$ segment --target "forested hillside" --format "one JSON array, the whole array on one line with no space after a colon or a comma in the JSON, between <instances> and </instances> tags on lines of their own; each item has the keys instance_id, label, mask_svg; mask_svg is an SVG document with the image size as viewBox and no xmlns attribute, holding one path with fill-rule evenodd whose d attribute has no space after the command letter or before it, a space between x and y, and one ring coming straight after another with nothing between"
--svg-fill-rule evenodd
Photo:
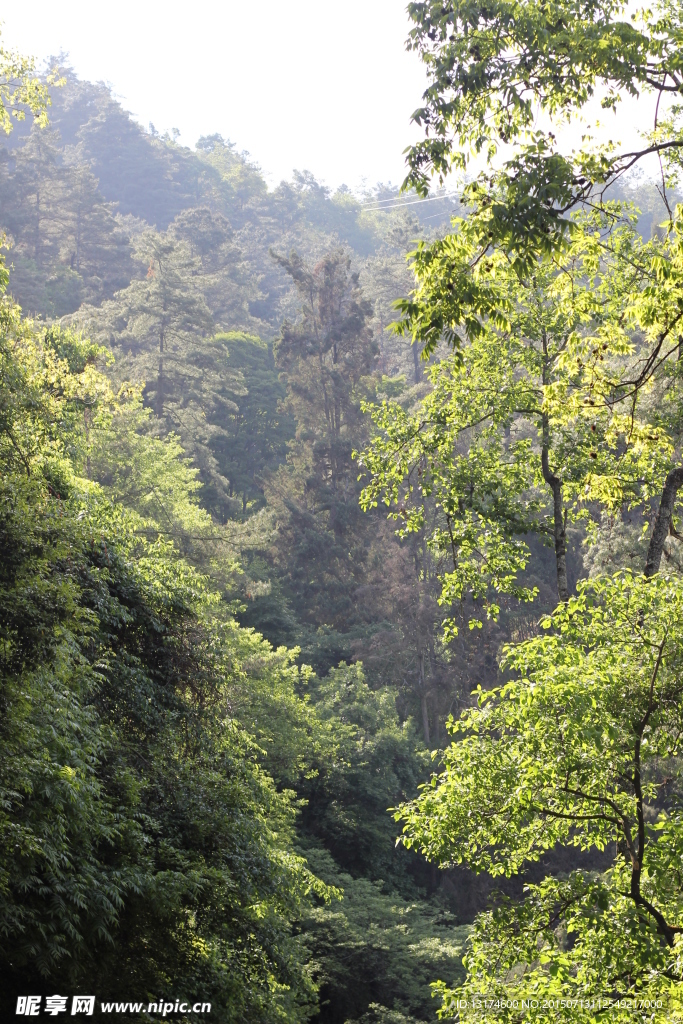
<instances>
[{"instance_id":1,"label":"forested hillside","mask_svg":"<svg viewBox=\"0 0 683 1024\"><path fill-rule=\"evenodd\" d=\"M0 173L0 216L7 243L3 367L4 450L3 613L10 716L5 734L7 825L20 828L20 859L7 846L4 968L10 1001L23 991L71 989L96 978L98 992L151 999L162 985L209 1002L220 1020L433 1020L430 984L436 973L458 978L465 920L416 856L395 849L396 826L386 809L413 795L429 770L428 750L467 686L438 639L435 566L421 536L401 544L380 515L364 516L354 452L367 442L371 425L360 404L384 394L415 400L424 390L424 371L408 345L386 334L396 299L411 287L404 255L420 228L416 210L385 189L359 200L344 190L332 195L305 173L269 192L258 169L219 137L202 140L194 152L138 127L103 88L80 82L68 69L52 92L47 128L27 117L7 138ZM452 200L426 204L427 226L447 222ZM17 600L29 580L40 580L39 593Z\"/></svg>"},{"instance_id":2,"label":"forested hillside","mask_svg":"<svg viewBox=\"0 0 683 1024\"><path fill-rule=\"evenodd\" d=\"M411 4L411 39L431 77L403 192L379 185L361 197L342 187L333 193L304 171L270 189L258 167L217 134L189 149L134 122L105 87L82 81L67 67L37 78L29 62L0 50L0 228L5 237L0 279L0 694L0 978L8 1015L24 994L93 991L102 1000L210 1002L212 1020L253 1024L432 1024L439 1019L681 1020L683 912L681 794L681 570L683 237L680 206L680 12L669 3L630 23L617 4L547 5L467 4ZM625 153L591 135L568 157L536 112L571 119L597 90L607 108L649 89L662 99L641 150ZM638 170L655 153L660 171ZM155 1019L142 1007L125 1019Z\"/></svg>"}]
</instances>

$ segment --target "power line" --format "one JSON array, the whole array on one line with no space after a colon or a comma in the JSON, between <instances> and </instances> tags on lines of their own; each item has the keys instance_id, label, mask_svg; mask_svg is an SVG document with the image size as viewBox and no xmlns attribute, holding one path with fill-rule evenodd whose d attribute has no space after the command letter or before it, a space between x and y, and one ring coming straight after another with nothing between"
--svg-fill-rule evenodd
<instances>
[{"instance_id":1,"label":"power line","mask_svg":"<svg viewBox=\"0 0 683 1024\"><path fill-rule=\"evenodd\" d=\"M436 214L434 215L430 215L432 216L422 218L422 222L428 221L432 219L436 219L437 218L446 216L446 214Z\"/></svg>"},{"instance_id":2,"label":"power line","mask_svg":"<svg viewBox=\"0 0 683 1024\"><path fill-rule=\"evenodd\" d=\"M381 206L379 202L375 203L361 204L361 208L365 210L373 210L389 209L420 204L440 200L448 200L455 197L454 193L442 196L435 196L403 202L399 200L391 200L383 201Z\"/></svg>"},{"instance_id":3,"label":"power line","mask_svg":"<svg viewBox=\"0 0 683 1024\"><path fill-rule=\"evenodd\" d=\"M458 197L456 193L445 193L445 194L410 200L406 202L402 202L398 197L385 200L370 201L366 204L360 204L362 209L371 212L379 211L385 209L399 208L440 200L446 200Z\"/></svg>"}]
</instances>

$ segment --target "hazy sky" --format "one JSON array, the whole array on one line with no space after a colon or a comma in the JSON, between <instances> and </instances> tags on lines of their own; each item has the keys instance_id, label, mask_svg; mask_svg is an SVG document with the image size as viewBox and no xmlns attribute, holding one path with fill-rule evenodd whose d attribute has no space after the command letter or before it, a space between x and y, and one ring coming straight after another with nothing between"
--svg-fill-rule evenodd
<instances>
[{"instance_id":1,"label":"hazy sky","mask_svg":"<svg viewBox=\"0 0 683 1024\"><path fill-rule=\"evenodd\" d=\"M403 49L409 26L403 0L260 0L259 4L229 0L194 0L180 4L173 0L61 0L34 0L25 4L0 2L4 44L41 59L64 50L80 77L110 83L119 101L145 125L151 120L160 132L178 127L183 145L193 145L200 135L218 132L249 152L272 184L304 168L331 186L393 181L397 185L403 178L403 148L418 135L408 119L419 102L426 81L418 58Z\"/></svg>"}]
</instances>

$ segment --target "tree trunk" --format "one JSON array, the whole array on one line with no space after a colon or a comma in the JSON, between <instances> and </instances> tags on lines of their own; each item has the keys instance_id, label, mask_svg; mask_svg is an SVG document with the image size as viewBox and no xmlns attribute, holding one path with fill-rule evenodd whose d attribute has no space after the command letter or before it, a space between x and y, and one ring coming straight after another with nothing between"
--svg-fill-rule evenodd
<instances>
[{"instance_id":1,"label":"tree trunk","mask_svg":"<svg viewBox=\"0 0 683 1024\"><path fill-rule=\"evenodd\" d=\"M90 413L88 409L84 408L83 414L84 422L84 429L86 441L87 454L86 459L86 477L88 480L92 479L91 468L91 458L89 442Z\"/></svg>"},{"instance_id":2,"label":"tree trunk","mask_svg":"<svg viewBox=\"0 0 683 1024\"><path fill-rule=\"evenodd\" d=\"M678 490L683 484L683 467L677 467L668 474L664 486L661 499L648 549L644 573L646 577L651 577L659 571L664 544L670 529L674 506Z\"/></svg>"},{"instance_id":3,"label":"tree trunk","mask_svg":"<svg viewBox=\"0 0 683 1024\"><path fill-rule=\"evenodd\" d=\"M414 380L415 384L419 383L422 378L423 373L421 364L420 355L417 344L413 343L412 346L414 366Z\"/></svg>"},{"instance_id":4,"label":"tree trunk","mask_svg":"<svg viewBox=\"0 0 683 1024\"><path fill-rule=\"evenodd\" d=\"M156 401L156 414L160 419L163 415L164 396L163 391L163 362L164 340L163 330L160 335L158 374Z\"/></svg>"},{"instance_id":5,"label":"tree trunk","mask_svg":"<svg viewBox=\"0 0 683 1024\"><path fill-rule=\"evenodd\" d=\"M426 693L422 692L421 695L421 708L424 740L426 745L430 746L429 712Z\"/></svg>"},{"instance_id":6,"label":"tree trunk","mask_svg":"<svg viewBox=\"0 0 683 1024\"><path fill-rule=\"evenodd\" d=\"M40 256L40 190L37 188L36 195L36 228L35 243L34 247L36 260L38 260Z\"/></svg>"},{"instance_id":7,"label":"tree trunk","mask_svg":"<svg viewBox=\"0 0 683 1024\"><path fill-rule=\"evenodd\" d=\"M566 558L566 521L563 513L562 490L562 482L551 470L549 464L549 427L548 418L544 413L543 418L542 464L542 471L545 482L550 486L553 495L554 517L554 536L556 560L558 594L561 601L566 602L569 596L568 592Z\"/></svg>"},{"instance_id":8,"label":"tree trunk","mask_svg":"<svg viewBox=\"0 0 683 1024\"><path fill-rule=\"evenodd\" d=\"M419 675L420 697L423 731L424 740L426 745L430 746L429 712L425 687L424 662L424 651L420 651L419 656Z\"/></svg>"},{"instance_id":9,"label":"tree trunk","mask_svg":"<svg viewBox=\"0 0 683 1024\"><path fill-rule=\"evenodd\" d=\"M76 239L75 268L78 273L80 273L80 250L81 228L81 204L79 201L78 207L76 233Z\"/></svg>"},{"instance_id":10,"label":"tree trunk","mask_svg":"<svg viewBox=\"0 0 683 1024\"><path fill-rule=\"evenodd\" d=\"M433 718L434 740L437 747L439 747L440 743L439 702L438 701L438 681L439 681L436 656L433 637L431 637L429 646L430 656L430 664L431 676L433 683L433 705Z\"/></svg>"}]
</instances>

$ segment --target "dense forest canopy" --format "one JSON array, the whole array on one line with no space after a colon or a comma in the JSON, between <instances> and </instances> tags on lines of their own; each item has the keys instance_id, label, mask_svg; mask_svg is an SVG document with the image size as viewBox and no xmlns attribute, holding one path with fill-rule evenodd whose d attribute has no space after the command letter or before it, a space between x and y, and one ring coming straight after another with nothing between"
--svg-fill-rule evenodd
<instances>
[{"instance_id":1,"label":"dense forest canopy","mask_svg":"<svg viewBox=\"0 0 683 1024\"><path fill-rule=\"evenodd\" d=\"M329 191L305 171L269 190L258 167L217 134L189 149L136 124L105 88L80 80L68 66L39 77L28 59L0 49L0 223L5 251L0 272L0 831L0 973L8 1015L26 994L97 992L97 1009L107 1000L141 1003L126 1019L149 1020L160 998L211 1004L212 1020L288 1024L430 1024L437 1019L679 1019L682 1012L681 615L683 220L679 205L681 12L669 2L634 17L618 3L410 3L411 38L430 75L404 190ZM597 94L606 110L650 92L659 98L641 148L627 153L593 135L569 156L538 113L566 123ZM654 179L637 167L654 154L659 170ZM465 172L455 195L449 173Z\"/></svg>"},{"instance_id":2,"label":"dense forest canopy","mask_svg":"<svg viewBox=\"0 0 683 1024\"><path fill-rule=\"evenodd\" d=\"M387 808L414 794L429 770L419 719L421 699L432 701L427 726L445 715L446 682L417 672L418 650L439 631L436 603L423 608L404 636L394 605L422 601L418 568L381 522L362 515L353 451L370 436L360 403L381 389L419 393L423 374L409 347L386 336L395 301L412 283L403 255L420 229L415 211L388 189L359 200L344 190L332 195L306 173L270 192L257 169L219 137L203 139L193 152L137 127L103 88L79 81L67 67L45 84L23 63L6 71L26 77L25 89L4 100L34 110L7 135L0 168L0 208L7 251L2 280L2 424L3 834L1 967L7 1013L22 993L95 990L104 997L156 1000L162 990L207 1003L218 1020L433 1019L432 977L458 978L465 926L417 858L394 848L395 829ZM392 591L384 592L386 559L394 559ZM435 204L446 223L453 204L447 196Z\"/></svg>"}]
</instances>

